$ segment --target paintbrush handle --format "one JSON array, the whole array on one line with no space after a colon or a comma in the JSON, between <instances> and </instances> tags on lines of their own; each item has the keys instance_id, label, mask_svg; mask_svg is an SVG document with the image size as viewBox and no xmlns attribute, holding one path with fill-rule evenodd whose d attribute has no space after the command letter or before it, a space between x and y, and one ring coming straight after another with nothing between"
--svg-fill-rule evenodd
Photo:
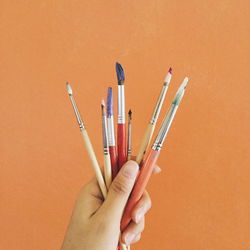
<instances>
[{"instance_id":1,"label":"paintbrush handle","mask_svg":"<svg viewBox=\"0 0 250 250\"><path fill-rule=\"evenodd\" d=\"M109 150L111 162L112 175L112 179L114 179L116 176L118 172L118 160L116 151L116 147L114 146L109 146Z\"/></svg>"},{"instance_id":2,"label":"paintbrush handle","mask_svg":"<svg viewBox=\"0 0 250 250\"><path fill-rule=\"evenodd\" d=\"M120 170L122 166L123 166L126 161L127 155L126 150L127 152L126 143L126 129L125 124L118 124L117 137L118 155L118 165Z\"/></svg>"},{"instance_id":3,"label":"paintbrush handle","mask_svg":"<svg viewBox=\"0 0 250 250\"><path fill-rule=\"evenodd\" d=\"M141 143L139 149L139 151L136 157L136 161L139 165L140 164L147 150L148 146L149 145L155 128L155 124L150 124L152 123L148 124L148 126Z\"/></svg>"},{"instance_id":4,"label":"paintbrush handle","mask_svg":"<svg viewBox=\"0 0 250 250\"><path fill-rule=\"evenodd\" d=\"M110 155L108 154L106 155L104 155L104 173L105 181L107 189L108 190L111 184L112 180L112 173L111 166Z\"/></svg>"},{"instance_id":5,"label":"paintbrush handle","mask_svg":"<svg viewBox=\"0 0 250 250\"><path fill-rule=\"evenodd\" d=\"M157 160L160 151L156 151L151 149L151 150L148 156L142 165L135 184L129 199L125 208L125 209L121 222L121 231L123 231L131 221L131 217L132 211L134 207L140 199L143 194L144 191L153 171L154 166Z\"/></svg>"},{"instance_id":6,"label":"paintbrush handle","mask_svg":"<svg viewBox=\"0 0 250 250\"><path fill-rule=\"evenodd\" d=\"M93 168L95 172L96 176L98 182L102 193L104 198L106 198L107 194L107 190L105 184L102 173L96 158L92 145L87 132L86 129L82 129L81 132L83 139L85 143L85 146L90 158L92 165Z\"/></svg>"}]
</instances>

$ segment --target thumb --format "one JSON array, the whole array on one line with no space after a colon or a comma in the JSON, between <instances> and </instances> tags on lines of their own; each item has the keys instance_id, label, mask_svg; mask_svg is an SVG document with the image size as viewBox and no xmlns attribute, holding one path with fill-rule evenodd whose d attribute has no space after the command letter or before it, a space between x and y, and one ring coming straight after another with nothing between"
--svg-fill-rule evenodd
<instances>
[{"instance_id":1,"label":"thumb","mask_svg":"<svg viewBox=\"0 0 250 250\"><path fill-rule=\"evenodd\" d=\"M138 164L134 161L127 161L123 166L114 180L111 185L106 199L103 205L104 205L106 211L106 215L111 215L112 217L121 218L124 209L135 182L139 168Z\"/></svg>"}]
</instances>

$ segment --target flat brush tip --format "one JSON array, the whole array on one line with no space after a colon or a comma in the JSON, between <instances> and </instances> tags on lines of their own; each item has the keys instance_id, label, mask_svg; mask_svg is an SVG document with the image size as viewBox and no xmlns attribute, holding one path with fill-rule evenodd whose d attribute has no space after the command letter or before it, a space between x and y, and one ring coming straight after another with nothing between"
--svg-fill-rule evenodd
<instances>
[{"instance_id":1,"label":"flat brush tip","mask_svg":"<svg viewBox=\"0 0 250 250\"><path fill-rule=\"evenodd\" d=\"M108 116L114 115L113 114L113 102L112 91L112 87L110 87L108 88L107 103L107 112Z\"/></svg>"},{"instance_id":2,"label":"flat brush tip","mask_svg":"<svg viewBox=\"0 0 250 250\"><path fill-rule=\"evenodd\" d=\"M118 82L118 85L122 85L124 84L125 76L124 71L120 63L116 62L116 70Z\"/></svg>"},{"instance_id":3,"label":"flat brush tip","mask_svg":"<svg viewBox=\"0 0 250 250\"><path fill-rule=\"evenodd\" d=\"M72 89L69 83L67 82L66 81L66 86L68 94L70 95L74 94L73 93Z\"/></svg>"},{"instance_id":4,"label":"flat brush tip","mask_svg":"<svg viewBox=\"0 0 250 250\"><path fill-rule=\"evenodd\" d=\"M187 78L186 76L183 81L183 88L185 89L189 80L188 76Z\"/></svg>"}]
</instances>

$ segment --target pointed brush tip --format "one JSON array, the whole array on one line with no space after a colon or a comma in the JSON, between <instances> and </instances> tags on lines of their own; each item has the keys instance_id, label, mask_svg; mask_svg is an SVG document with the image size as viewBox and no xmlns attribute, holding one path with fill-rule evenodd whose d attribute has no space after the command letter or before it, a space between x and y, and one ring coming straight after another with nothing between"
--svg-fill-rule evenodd
<instances>
[{"instance_id":1,"label":"pointed brush tip","mask_svg":"<svg viewBox=\"0 0 250 250\"><path fill-rule=\"evenodd\" d=\"M130 119L132 119L132 113L131 108L128 113Z\"/></svg>"},{"instance_id":2,"label":"pointed brush tip","mask_svg":"<svg viewBox=\"0 0 250 250\"><path fill-rule=\"evenodd\" d=\"M104 107L105 107L105 102L103 98L101 101L101 106Z\"/></svg>"},{"instance_id":3,"label":"pointed brush tip","mask_svg":"<svg viewBox=\"0 0 250 250\"><path fill-rule=\"evenodd\" d=\"M68 94L71 95L73 94L72 88L71 87L69 83L70 82L66 82L66 86Z\"/></svg>"},{"instance_id":4,"label":"pointed brush tip","mask_svg":"<svg viewBox=\"0 0 250 250\"><path fill-rule=\"evenodd\" d=\"M168 72L171 74L172 74L172 68L170 67Z\"/></svg>"}]
</instances>

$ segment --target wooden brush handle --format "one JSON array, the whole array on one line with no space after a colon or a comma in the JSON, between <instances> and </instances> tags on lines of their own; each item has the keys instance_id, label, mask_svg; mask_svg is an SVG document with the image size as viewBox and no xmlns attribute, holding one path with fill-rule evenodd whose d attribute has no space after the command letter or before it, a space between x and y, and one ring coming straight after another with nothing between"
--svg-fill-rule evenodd
<instances>
[{"instance_id":1,"label":"wooden brush handle","mask_svg":"<svg viewBox=\"0 0 250 250\"><path fill-rule=\"evenodd\" d=\"M121 231L123 231L127 226L131 220L131 214L134 207L140 199L142 195L151 176L153 169L158 157L159 153L159 151L151 150L146 160L144 161L133 189L130 197L125 208L125 209L121 222Z\"/></svg>"},{"instance_id":2,"label":"wooden brush handle","mask_svg":"<svg viewBox=\"0 0 250 250\"><path fill-rule=\"evenodd\" d=\"M105 199L107 195L107 191L106 187L101 170L97 161L92 145L87 132L84 128L81 132L83 139L85 143L85 146L90 158L92 165L93 168L95 172L96 177L100 187L103 196Z\"/></svg>"},{"instance_id":3,"label":"wooden brush handle","mask_svg":"<svg viewBox=\"0 0 250 250\"><path fill-rule=\"evenodd\" d=\"M118 163L119 169L123 166L126 161L127 156L126 139L126 131L125 124L118 124L117 138L118 154Z\"/></svg>"},{"instance_id":4,"label":"wooden brush handle","mask_svg":"<svg viewBox=\"0 0 250 250\"><path fill-rule=\"evenodd\" d=\"M148 124L148 126L141 143L139 149L139 151L136 157L136 161L139 165L140 164L148 147L148 145L149 145L154 131L155 125L156 124Z\"/></svg>"},{"instance_id":5,"label":"wooden brush handle","mask_svg":"<svg viewBox=\"0 0 250 250\"><path fill-rule=\"evenodd\" d=\"M104 155L104 174L106 186L106 187L108 191L111 184L112 180L112 172L111 168L110 155L108 154L109 155Z\"/></svg>"}]
</instances>

